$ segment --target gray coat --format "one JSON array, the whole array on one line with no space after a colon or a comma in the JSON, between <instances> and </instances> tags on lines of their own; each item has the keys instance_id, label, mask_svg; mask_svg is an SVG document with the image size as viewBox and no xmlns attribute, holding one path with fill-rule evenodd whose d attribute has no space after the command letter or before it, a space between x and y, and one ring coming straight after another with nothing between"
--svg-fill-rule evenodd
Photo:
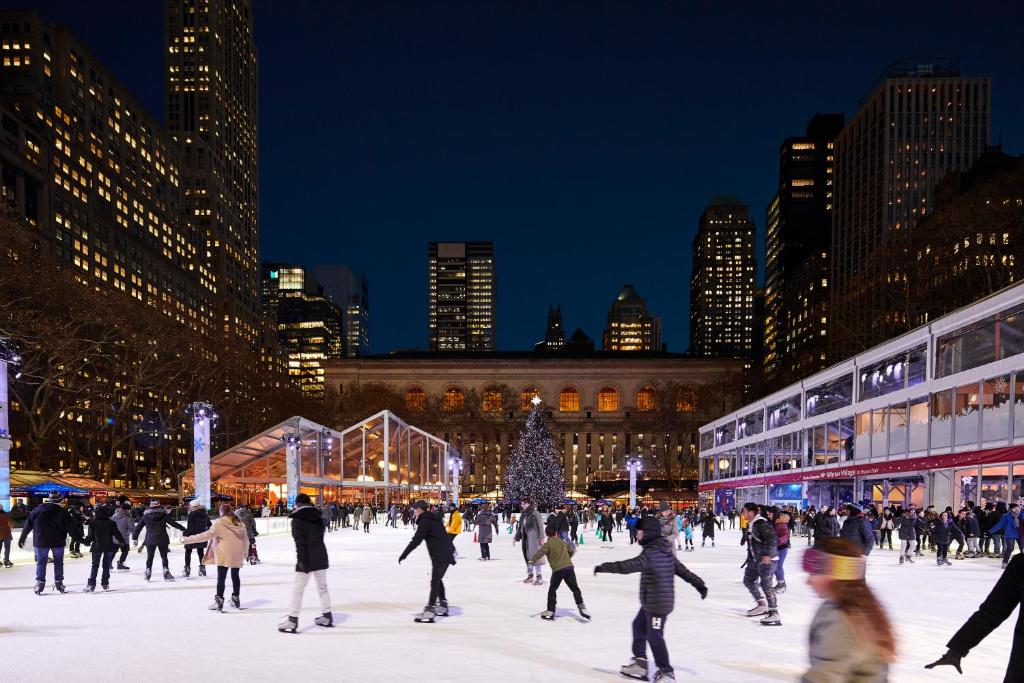
<instances>
[{"instance_id":1,"label":"gray coat","mask_svg":"<svg viewBox=\"0 0 1024 683\"><path fill-rule=\"evenodd\" d=\"M489 543L493 542L492 527L494 533L499 533L498 523L498 519L496 515L488 510L483 510L476 515L475 522L477 525L477 539L479 543Z\"/></svg>"},{"instance_id":2,"label":"gray coat","mask_svg":"<svg viewBox=\"0 0 1024 683\"><path fill-rule=\"evenodd\" d=\"M546 539L544 531L545 527L543 517L532 505L529 510L524 511L520 517L518 528L514 537L515 541L523 541L526 557L532 557L539 549ZM536 564L541 565L546 564L546 559L542 557Z\"/></svg>"},{"instance_id":3,"label":"gray coat","mask_svg":"<svg viewBox=\"0 0 1024 683\"><path fill-rule=\"evenodd\" d=\"M822 603L814 617L809 631L809 656L811 665L801 678L801 683L886 683L888 679L888 666L870 645L862 643L852 625L833 602L827 600Z\"/></svg>"},{"instance_id":4,"label":"gray coat","mask_svg":"<svg viewBox=\"0 0 1024 683\"><path fill-rule=\"evenodd\" d=\"M677 544L678 540L679 530L675 513L667 519L659 513L659 520L661 524L661 532L663 537L668 538L673 545Z\"/></svg>"},{"instance_id":5,"label":"gray coat","mask_svg":"<svg viewBox=\"0 0 1024 683\"><path fill-rule=\"evenodd\" d=\"M126 546L134 528L135 524L131 516L130 511L118 508L113 514L111 518L116 525L124 540Z\"/></svg>"}]
</instances>

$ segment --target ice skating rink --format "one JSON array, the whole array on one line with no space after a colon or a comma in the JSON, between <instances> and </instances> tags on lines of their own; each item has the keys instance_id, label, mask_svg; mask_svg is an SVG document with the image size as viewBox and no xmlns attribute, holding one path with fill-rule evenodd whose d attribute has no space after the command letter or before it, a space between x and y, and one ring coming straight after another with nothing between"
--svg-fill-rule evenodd
<instances>
[{"instance_id":1,"label":"ice skating rink","mask_svg":"<svg viewBox=\"0 0 1024 683\"><path fill-rule=\"evenodd\" d=\"M630 624L638 605L638 575L591 575L595 563L631 557L639 551L623 534L609 550L589 532L575 562L585 600L594 618L590 624L577 621L571 596L563 585L556 622L541 621L547 588L521 584L524 568L520 549L504 531L492 546L492 563L478 562L479 549L466 532L455 543L463 557L445 578L452 615L431 625L412 622L427 598L429 566L424 545L400 566L396 559L413 532L373 525L371 535L344 529L327 535L331 566L328 574L337 627L325 630L312 625L318 603L310 582L297 636L276 632L287 605L295 566L290 535L262 536L259 545L263 565L242 568L242 612L208 612L214 591L214 577L182 579L183 547L172 545L171 566L176 582L143 581L144 555L130 553L131 572L114 572L111 593L83 594L89 569L88 557L66 563L67 595L52 592L52 573L43 597L32 594L34 568L27 552L15 552L17 567L0 571L0 679L6 683L80 679L111 681L192 681L218 679L254 681L607 681L620 679L617 669L630 658ZM767 682L796 680L805 666L807 629L817 602L805 584L799 561L807 540L798 538L787 562L789 591L780 597L781 627L765 627L741 615L753 602L740 581L744 553L737 531L720 532L717 547L679 553L680 559L708 583L710 594L705 602L684 582L678 579L676 609L667 621L666 635L678 681ZM931 554L911 566L898 567L896 551L874 550L867 576L896 623L900 656L891 681L964 681L954 670L925 672L922 665L944 653L944 643L981 601L999 576L998 560L953 561L953 567L937 567ZM1015 617L1010 618L963 662L970 680L1000 681L1004 675Z\"/></svg>"}]
</instances>

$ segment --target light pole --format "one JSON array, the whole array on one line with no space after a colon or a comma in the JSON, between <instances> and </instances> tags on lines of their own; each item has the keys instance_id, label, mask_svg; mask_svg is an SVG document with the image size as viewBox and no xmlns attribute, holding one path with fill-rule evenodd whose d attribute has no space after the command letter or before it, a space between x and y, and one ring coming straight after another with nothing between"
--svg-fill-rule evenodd
<instances>
[{"instance_id":1,"label":"light pole","mask_svg":"<svg viewBox=\"0 0 1024 683\"><path fill-rule=\"evenodd\" d=\"M194 483L195 491L195 498L209 510L211 505L210 440L211 424L216 422L218 416L210 403L198 401L192 404L189 409L193 418ZM181 498L181 483L179 478L179 498Z\"/></svg>"},{"instance_id":2,"label":"light pole","mask_svg":"<svg viewBox=\"0 0 1024 683\"><path fill-rule=\"evenodd\" d=\"M6 339L0 338L0 503L6 511L10 511L10 468L9 453L12 442L9 430L8 397L8 380L7 376L8 366L15 366L21 362L20 356L13 349Z\"/></svg>"},{"instance_id":3,"label":"light pole","mask_svg":"<svg viewBox=\"0 0 1024 683\"><path fill-rule=\"evenodd\" d=\"M459 504L459 489L460 491L459 479L463 465L463 460L460 455L454 455L449 457L449 467L452 471L453 479L452 486L453 504L457 507Z\"/></svg>"},{"instance_id":4,"label":"light pole","mask_svg":"<svg viewBox=\"0 0 1024 683\"><path fill-rule=\"evenodd\" d=\"M629 485L630 509L636 508L637 478L638 471L642 469L642 463L639 455L635 455L629 457L626 463L629 469Z\"/></svg>"},{"instance_id":5,"label":"light pole","mask_svg":"<svg viewBox=\"0 0 1024 683\"><path fill-rule=\"evenodd\" d=\"M286 455L285 459L286 469L286 493L287 509L294 509L296 496L298 495L299 477L299 454L300 438L298 434L290 432L283 435L282 438L286 448Z\"/></svg>"}]
</instances>

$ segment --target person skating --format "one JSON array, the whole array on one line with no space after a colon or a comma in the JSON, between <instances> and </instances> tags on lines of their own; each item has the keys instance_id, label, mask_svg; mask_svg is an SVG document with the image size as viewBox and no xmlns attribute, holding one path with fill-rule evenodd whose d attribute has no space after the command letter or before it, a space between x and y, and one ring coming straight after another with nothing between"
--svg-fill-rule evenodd
<instances>
[{"instance_id":1,"label":"person skating","mask_svg":"<svg viewBox=\"0 0 1024 683\"><path fill-rule=\"evenodd\" d=\"M678 576L694 587L703 599L707 596L707 589L703 581L678 561L671 543L661 536L661 524L653 516L641 519L637 534L642 551L639 556L624 561L603 563L594 568L594 573L613 573L626 574L640 572L640 608L632 624L632 662L621 667L620 671L624 676L641 680L648 680L647 648L649 644L657 669L654 680L657 683L667 683L675 680L664 636L665 624L668 616L675 608L674 577Z\"/></svg>"},{"instance_id":2,"label":"person skating","mask_svg":"<svg viewBox=\"0 0 1024 683\"><path fill-rule=\"evenodd\" d=\"M48 556L52 555L54 567L54 588L61 593L65 593L64 578L64 553L69 531L69 520L67 510L61 506L62 496L58 493L53 493L43 503L32 510L27 519L19 537L18 546L23 549L29 531L33 536L33 543L36 565L36 575L35 594L41 595L45 587Z\"/></svg>"},{"instance_id":3,"label":"person skating","mask_svg":"<svg viewBox=\"0 0 1024 683\"><path fill-rule=\"evenodd\" d=\"M255 524L254 518L250 510L247 506L241 506L235 510L235 514L245 527L247 532L249 544L247 552L247 560L249 564L259 564L260 562L256 545L256 538L259 534Z\"/></svg>"},{"instance_id":4,"label":"person skating","mask_svg":"<svg viewBox=\"0 0 1024 683\"><path fill-rule=\"evenodd\" d=\"M709 538L712 546L715 547L715 529L718 525L718 521L713 511L707 511L699 522L702 526L702 547L705 547L705 544Z\"/></svg>"},{"instance_id":5,"label":"person skating","mask_svg":"<svg viewBox=\"0 0 1024 683\"><path fill-rule=\"evenodd\" d=\"M222 504L219 510L220 516L214 521L208 530L193 536L185 536L182 541L187 544L196 544L209 542L203 561L204 563L215 562L217 569L217 583L214 603L210 605L209 610L223 612L226 581L227 576L230 571L232 583L231 605L236 609L241 609L240 596L240 568L245 561L249 550L249 537L244 523L232 509L230 505Z\"/></svg>"},{"instance_id":6,"label":"person skating","mask_svg":"<svg viewBox=\"0 0 1024 683\"><path fill-rule=\"evenodd\" d=\"M10 559L10 549L13 538L11 522L9 513L5 511L2 505L0 505L0 547L3 551L3 567L10 568L14 566Z\"/></svg>"},{"instance_id":7,"label":"person skating","mask_svg":"<svg viewBox=\"0 0 1024 683\"><path fill-rule=\"evenodd\" d=\"M889 550L893 550L892 539L892 535L895 528L896 521L890 509L886 508L879 519L878 523L879 541L878 545L881 549L887 541Z\"/></svg>"},{"instance_id":8,"label":"person skating","mask_svg":"<svg viewBox=\"0 0 1024 683\"><path fill-rule=\"evenodd\" d=\"M79 558L83 557L81 550L81 542L84 537L84 528L86 519L79 502L70 506L68 510L68 534L70 539L68 553L71 558Z\"/></svg>"},{"instance_id":9,"label":"person skating","mask_svg":"<svg viewBox=\"0 0 1024 683\"><path fill-rule=\"evenodd\" d=\"M899 564L909 563L913 564L913 559L911 555L911 547L914 543L917 537L918 529L918 522L915 509L910 508L905 510L895 523L895 528L897 532L900 544L900 553Z\"/></svg>"},{"instance_id":10,"label":"person skating","mask_svg":"<svg viewBox=\"0 0 1024 683\"><path fill-rule=\"evenodd\" d=\"M807 583L823 601L812 620L809 633L809 668L801 677L801 683L883 683L888 680L888 666L896 659L892 644L897 642L891 623L885 611L865 582L866 557L862 555L860 545L847 539L828 538L804 553L803 566L808 575Z\"/></svg>"},{"instance_id":11,"label":"person skating","mask_svg":"<svg viewBox=\"0 0 1024 683\"><path fill-rule=\"evenodd\" d=\"M628 511L624 519L629 537L630 546L636 543L637 535L636 537L637 525L640 519L639 514L632 511Z\"/></svg>"},{"instance_id":12,"label":"person skating","mask_svg":"<svg viewBox=\"0 0 1024 683\"><path fill-rule=\"evenodd\" d=\"M413 504L413 513L416 525L416 532L398 559L399 564L421 543L425 541L432 566L429 597L427 603L422 612L414 620L419 623L433 623L435 616L446 616L448 612L448 604L443 579L448 567L456 563L452 541L439 514L428 510L428 503L422 499Z\"/></svg>"},{"instance_id":13,"label":"person skating","mask_svg":"<svg viewBox=\"0 0 1024 683\"><path fill-rule=\"evenodd\" d=\"M186 523L185 536L195 536L208 530L212 525L208 512L200 500L196 499L190 502ZM206 543L185 544L184 575L187 579L191 572L191 557L194 550L198 561L198 574L201 578L206 576L206 568L203 560L207 547Z\"/></svg>"},{"instance_id":14,"label":"person skating","mask_svg":"<svg viewBox=\"0 0 1024 683\"><path fill-rule=\"evenodd\" d=\"M360 520L363 526L364 533L370 533L369 528L370 522L374 520L374 509L369 505L365 505L362 509L360 515Z\"/></svg>"},{"instance_id":15,"label":"person skating","mask_svg":"<svg viewBox=\"0 0 1024 683\"><path fill-rule=\"evenodd\" d=\"M541 619L550 620L555 619L557 592L558 587L564 581L572 593L580 615L585 619L589 620L591 616L586 609L582 594L579 588L571 559L575 551L573 545L563 540L558 534L557 527L552 525L546 528L547 541L530 557L531 563L535 564L545 557L548 562L552 571L547 598L546 611L541 613Z\"/></svg>"},{"instance_id":16,"label":"person skating","mask_svg":"<svg viewBox=\"0 0 1024 683\"><path fill-rule=\"evenodd\" d=\"M291 520L291 532L295 545L297 561L295 568L291 606L290 610L285 620L279 624L278 631L296 634L298 622L304 592L311 576L315 580L319 597L321 614L313 622L318 626L330 628L334 626L330 597L327 584L328 555L324 540L326 526L320 513L312 504L311 498L306 494L301 493L296 496L296 506L289 516Z\"/></svg>"},{"instance_id":17,"label":"person skating","mask_svg":"<svg viewBox=\"0 0 1024 683\"><path fill-rule=\"evenodd\" d=\"M490 544L493 540L493 535L500 533L498 522L498 518L490 509L490 504L484 504L483 508L476 516L475 521L477 525L477 539L480 546L481 555L480 561L488 561L491 559L490 550Z\"/></svg>"},{"instance_id":18,"label":"person skating","mask_svg":"<svg viewBox=\"0 0 1024 683\"><path fill-rule=\"evenodd\" d=\"M662 536L668 539L673 546L679 549L679 530L675 513L670 504L666 501L659 502L659 520L662 525Z\"/></svg>"},{"instance_id":19,"label":"person skating","mask_svg":"<svg viewBox=\"0 0 1024 683\"><path fill-rule=\"evenodd\" d=\"M604 541L609 544L609 547L613 547L613 538L612 534L616 526L613 514L611 511L606 509L602 514L599 524L599 528L603 533Z\"/></svg>"},{"instance_id":20,"label":"person skating","mask_svg":"<svg viewBox=\"0 0 1024 683\"><path fill-rule=\"evenodd\" d=\"M685 549L685 551L693 552L695 550L693 537L694 533L692 520L690 517L686 517L684 523L683 530Z\"/></svg>"},{"instance_id":21,"label":"person skating","mask_svg":"<svg viewBox=\"0 0 1024 683\"><path fill-rule=\"evenodd\" d=\"M187 529L178 523L170 519L163 507L154 499L148 508L138 521L133 531L132 538L137 544L141 529L146 528L145 544L147 554L145 576L146 581L150 580L152 572L152 566L155 553L159 550L164 571L163 578L167 581L173 581L174 578L169 569L168 550L170 540L167 531L167 526L173 526L184 533Z\"/></svg>"},{"instance_id":22,"label":"person skating","mask_svg":"<svg viewBox=\"0 0 1024 683\"><path fill-rule=\"evenodd\" d=\"M972 510L966 508L960 510L958 514L958 524L966 540L967 548L966 558L975 558L979 556L979 540L981 536L981 529L979 521ZM959 552L957 559L965 559Z\"/></svg>"},{"instance_id":23,"label":"person skating","mask_svg":"<svg viewBox=\"0 0 1024 683\"><path fill-rule=\"evenodd\" d=\"M1001 516L991 529L990 532L995 538L998 533L1003 537L1002 569L1006 569L1015 546L1019 546L1024 553L1024 530L1020 516L1021 508L1019 504L1015 503L1009 506L1009 511Z\"/></svg>"},{"instance_id":24,"label":"person skating","mask_svg":"<svg viewBox=\"0 0 1024 683\"><path fill-rule=\"evenodd\" d=\"M741 513L748 521L747 552L743 582L756 602L755 606L746 612L747 616L765 616L760 622L764 625L781 625L778 615L776 597L772 584L772 578L778 556L777 539L773 525L760 512L760 506L751 502L743 506Z\"/></svg>"},{"instance_id":25,"label":"person skating","mask_svg":"<svg viewBox=\"0 0 1024 683\"><path fill-rule=\"evenodd\" d=\"M852 541L860 547L863 555L868 556L875 544L875 535L865 515L862 507L853 503L846 505L848 512L847 518L840 531L839 536Z\"/></svg>"},{"instance_id":26,"label":"person skating","mask_svg":"<svg viewBox=\"0 0 1024 683\"><path fill-rule=\"evenodd\" d=\"M95 510L93 519L89 527L89 533L82 543L90 547L91 555L91 570L85 591L90 593L95 591L98 570L102 563L102 573L100 579L101 586L104 591L109 589L110 574L113 558L117 545L126 546L128 542L127 538L123 536L116 522L112 520L110 508L106 505L98 505Z\"/></svg>"},{"instance_id":27,"label":"person skating","mask_svg":"<svg viewBox=\"0 0 1024 683\"><path fill-rule=\"evenodd\" d=\"M936 547L936 561L938 566L952 566L948 559L948 551L952 538L957 538L963 541L963 534L959 527L950 517L949 513L943 511L938 517L929 523L929 530L932 541Z\"/></svg>"},{"instance_id":28,"label":"person skating","mask_svg":"<svg viewBox=\"0 0 1024 683\"><path fill-rule=\"evenodd\" d=\"M127 501L123 501L113 513L111 519L116 524L121 535L126 540L120 546L120 555L119 555L116 568L122 571L127 571L131 568L125 564L130 548L130 539L134 530L135 522L131 514L131 504Z\"/></svg>"},{"instance_id":29,"label":"person skating","mask_svg":"<svg viewBox=\"0 0 1024 683\"><path fill-rule=\"evenodd\" d=\"M773 588L776 595L784 593L787 588L785 578L784 563L791 545L791 538L789 524L790 518L788 513L776 511L774 525L777 541L778 559L776 563L774 574L776 582Z\"/></svg>"},{"instance_id":30,"label":"person skating","mask_svg":"<svg viewBox=\"0 0 1024 683\"><path fill-rule=\"evenodd\" d=\"M571 540L574 545L578 542L579 537L578 530L580 521L578 512L575 507L572 507L567 514L569 526L569 531Z\"/></svg>"},{"instance_id":31,"label":"person skating","mask_svg":"<svg viewBox=\"0 0 1024 683\"><path fill-rule=\"evenodd\" d=\"M541 567L546 561L542 558L538 563L534 563L529 560L537 551L543 543L545 526L542 516L536 509L531 498L525 498L521 501L522 511L513 541L514 543L522 542L523 557L527 567L527 575L523 583L543 584Z\"/></svg>"},{"instance_id":32,"label":"person skating","mask_svg":"<svg viewBox=\"0 0 1024 683\"><path fill-rule=\"evenodd\" d=\"M458 552L454 544L456 538L463 529L463 520L461 512L458 508L453 506L449 515L449 518L446 530L452 541L453 551L458 559Z\"/></svg>"}]
</instances>

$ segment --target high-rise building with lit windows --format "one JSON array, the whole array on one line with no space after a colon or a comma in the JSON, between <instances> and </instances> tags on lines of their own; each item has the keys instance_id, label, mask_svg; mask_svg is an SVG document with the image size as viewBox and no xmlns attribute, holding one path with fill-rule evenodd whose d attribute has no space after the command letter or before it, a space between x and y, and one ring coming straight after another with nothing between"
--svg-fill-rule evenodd
<instances>
[{"instance_id":1,"label":"high-rise building with lit windows","mask_svg":"<svg viewBox=\"0 0 1024 683\"><path fill-rule=\"evenodd\" d=\"M763 356L764 379L768 387L793 381L825 367L828 324L828 264L827 253L830 248L834 174L834 140L843 127L843 114L817 114L809 122L804 136L787 138L779 147L779 176L777 190L766 211L766 245Z\"/></svg>"},{"instance_id":2,"label":"high-rise building with lit windows","mask_svg":"<svg viewBox=\"0 0 1024 683\"><path fill-rule=\"evenodd\" d=\"M961 77L958 59L915 60L903 59L891 63L835 141L835 172L831 259L829 361L839 361L911 329L908 277L909 254L919 240L914 233L919 221L930 214L935 205L935 187L947 172L967 170L987 149L990 130L990 80L983 77Z\"/></svg>"},{"instance_id":3,"label":"high-rise building with lit windows","mask_svg":"<svg viewBox=\"0 0 1024 683\"><path fill-rule=\"evenodd\" d=\"M430 242L428 248L428 273L429 305L428 313L429 349L439 351L494 351L496 344L496 275L493 242Z\"/></svg>"},{"instance_id":4,"label":"high-rise building with lit windows","mask_svg":"<svg viewBox=\"0 0 1024 683\"><path fill-rule=\"evenodd\" d=\"M253 40L253 24L250 0L166 0L166 96L168 129L178 142L183 162L182 182L187 216L206 243L194 267L202 273L203 281L214 300L219 327L226 340L256 349L259 335L258 308L259 265L257 124L258 120L257 56Z\"/></svg>"},{"instance_id":5,"label":"high-rise building with lit windows","mask_svg":"<svg viewBox=\"0 0 1024 683\"><path fill-rule=\"evenodd\" d=\"M603 351L661 351L661 321L659 317L649 313L645 299L641 298L632 284L626 284L611 305L607 318L607 326L603 335Z\"/></svg>"},{"instance_id":6,"label":"high-rise building with lit windows","mask_svg":"<svg viewBox=\"0 0 1024 683\"><path fill-rule=\"evenodd\" d=\"M0 11L0 139L0 185L3 196L37 230L43 245L66 263L83 283L102 289L112 288L160 310L180 322L209 335L216 325L209 295L198 274L189 269L205 246L183 217L181 164L177 147L156 118L141 105L118 79L65 26L50 24L36 12Z\"/></svg>"},{"instance_id":7,"label":"high-rise building with lit windows","mask_svg":"<svg viewBox=\"0 0 1024 683\"><path fill-rule=\"evenodd\" d=\"M693 355L743 358L750 363L753 349L756 264L755 249L755 225L750 219L748 206L731 194L714 198L701 215L698 232L692 244L693 258L690 305L690 351Z\"/></svg>"},{"instance_id":8,"label":"high-rise building with lit windows","mask_svg":"<svg viewBox=\"0 0 1024 683\"><path fill-rule=\"evenodd\" d=\"M342 310L344 315L343 333L345 346L343 354L347 357L362 356L369 353L369 285L366 277L346 266L337 265L315 267L313 274L324 290Z\"/></svg>"}]
</instances>

